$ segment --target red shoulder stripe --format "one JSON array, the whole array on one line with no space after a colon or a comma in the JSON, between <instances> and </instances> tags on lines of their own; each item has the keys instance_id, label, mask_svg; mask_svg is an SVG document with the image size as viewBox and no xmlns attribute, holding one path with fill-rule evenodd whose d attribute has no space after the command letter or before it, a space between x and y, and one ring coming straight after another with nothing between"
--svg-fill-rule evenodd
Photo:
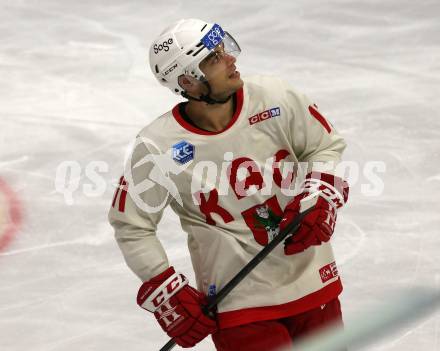
<instances>
[{"instance_id":1,"label":"red shoulder stripe","mask_svg":"<svg viewBox=\"0 0 440 351\"><path fill-rule=\"evenodd\" d=\"M309 106L309 112L321 123L328 133L331 133L331 128L329 124L326 120L319 112L315 107L311 106Z\"/></svg>"}]
</instances>

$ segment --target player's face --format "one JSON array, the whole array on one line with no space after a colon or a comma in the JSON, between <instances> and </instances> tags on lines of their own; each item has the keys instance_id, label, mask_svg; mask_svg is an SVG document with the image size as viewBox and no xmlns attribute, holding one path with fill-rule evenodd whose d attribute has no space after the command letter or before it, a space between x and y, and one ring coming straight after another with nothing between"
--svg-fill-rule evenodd
<instances>
[{"instance_id":1,"label":"player's face","mask_svg":"<svg viewBox=\"0 0 440 351\"><path fill-rule=\"evenodd\" d=\"M211 96L223 98L229 96L243 86L243 82L238 71L237 71L235 66L236 58L233 56L225 52L222 43L218 47L201 62L199 66L209 83L211 88Z\"/></svg>"}]
</instances>

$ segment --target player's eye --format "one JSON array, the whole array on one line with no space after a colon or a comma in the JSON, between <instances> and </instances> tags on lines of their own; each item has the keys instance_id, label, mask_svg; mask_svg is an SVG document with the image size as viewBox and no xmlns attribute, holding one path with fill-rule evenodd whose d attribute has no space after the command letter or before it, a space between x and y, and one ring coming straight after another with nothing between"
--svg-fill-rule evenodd
<instances>
[{"instance_id":1,"label":"player's eye","mask_svg":"<svg viewBox=\"0 0 440 351\"><path fill-rule=\"evenodd\" d=\"M215 52L211 52L213 53L209 54L205 60L207 63L211 64L215 58L216 57L216 53Z\"/></svg>"},{"instance_id":2,"label":"player's eye","mask_svg":"<svg viewBox=\"0 0 440 351\"><path fill-rule=\"evenodd\" d=\"M219 62L221 57L221 53L220 52L216 52L214 55L212 62L213 63L217 63Z\"/></svg>"}]
</instances>

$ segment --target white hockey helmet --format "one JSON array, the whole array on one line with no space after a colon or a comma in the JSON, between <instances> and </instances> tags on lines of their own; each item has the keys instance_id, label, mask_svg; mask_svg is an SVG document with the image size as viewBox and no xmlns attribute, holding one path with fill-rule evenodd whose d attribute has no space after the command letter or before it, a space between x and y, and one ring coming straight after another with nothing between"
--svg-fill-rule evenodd
<instances>
[{"instance_id":1,"label":"white hockey helmet","mask_svg":"<svg viewBox=\"0 0 440 351\"><path fill-rule=\"evenodd\" d=\"M184 91L177 81L181 75L188 75L205 82L205 77L199 66L200 62L212 52L216 46L223 42L224 44L224 52L235 57L242 51L231 35L224 31L218 24L210 23L197 19L181 19L166 28L152 44L149 53L149 59L150 67L157 80L163 85L169 88L176 94L181 95Z\"/></svg>"}]
</instances>

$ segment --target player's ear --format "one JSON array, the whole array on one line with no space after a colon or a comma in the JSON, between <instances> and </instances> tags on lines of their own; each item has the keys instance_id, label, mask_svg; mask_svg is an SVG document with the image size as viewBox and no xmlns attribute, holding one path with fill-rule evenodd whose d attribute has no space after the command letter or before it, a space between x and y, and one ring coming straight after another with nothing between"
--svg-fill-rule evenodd
<instances>
[{"instance_id":1,"label":"player's ear","mask_svg":"<svg viewBox=\"0 0 440 351\"><path fill-rule=\"evenodd\" d=\"M203 90L203 83L199 80L191 76L187 75L182 75L178 77L178 83L183 90L190 94L200 94Z\"/></svg>"}]
</instances>

